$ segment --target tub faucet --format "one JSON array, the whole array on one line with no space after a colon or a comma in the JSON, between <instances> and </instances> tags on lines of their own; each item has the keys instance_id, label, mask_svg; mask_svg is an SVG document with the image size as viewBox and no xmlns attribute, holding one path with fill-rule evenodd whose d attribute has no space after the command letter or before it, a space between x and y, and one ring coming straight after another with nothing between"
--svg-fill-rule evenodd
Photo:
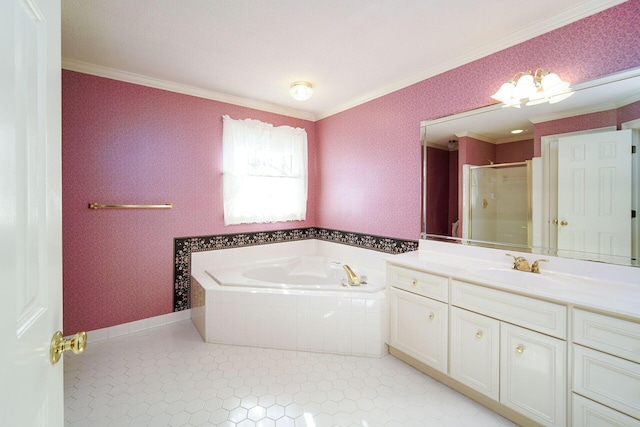
<instances>
[{"instance_id":1,"label":"tub faucet","mask_svg":"<svg viewBox=\"0 0 640 427\"><path fill-rule=\"evenodd\" d=\"M348 280L348 284L357 286L360 285L360 281L358 277L355 273L349 266L345 264L343 267L346 272Z\"/></svg>"}]
</instances>

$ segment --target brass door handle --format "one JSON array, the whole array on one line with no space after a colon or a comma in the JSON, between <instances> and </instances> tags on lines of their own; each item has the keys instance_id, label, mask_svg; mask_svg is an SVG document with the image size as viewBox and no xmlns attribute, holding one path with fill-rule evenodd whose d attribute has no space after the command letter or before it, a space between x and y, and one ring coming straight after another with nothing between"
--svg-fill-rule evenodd
<instances>
[{"instance_id":1,"label":"brass door handle","mask_svg":"<svg viewBox=\"0 0 640 427\"><path fill-rule=\"evenodd\" d=\"M86 332L78 332L70 339L64 339L61 331L57 331L52 338L50 349L50 361L52 365L57 363L60 359L63 352L70 350L75 354L80 354L85 350L87 342L87 336Z\"/></svg>"}]
</instances>

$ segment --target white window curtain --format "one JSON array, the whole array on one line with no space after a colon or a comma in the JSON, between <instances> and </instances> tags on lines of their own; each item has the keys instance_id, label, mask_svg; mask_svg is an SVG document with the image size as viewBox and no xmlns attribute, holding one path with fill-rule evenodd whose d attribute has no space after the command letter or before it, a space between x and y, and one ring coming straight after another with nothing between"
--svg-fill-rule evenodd
<instances>
[{"instance_id":1,"label":"white window curtain","mask_svg":"<svg viewBox=\"0 0 640 427\"><path fill-rule=\"evenodd\" d=\"M235 120L226 115L223 118L223 177L224 219L225 225L248 223L258 223L302 220L306 219L307 192L307 135L304 129L286 126L274 127L270 124L251 119Z\"/></svg>"}]
</instances>

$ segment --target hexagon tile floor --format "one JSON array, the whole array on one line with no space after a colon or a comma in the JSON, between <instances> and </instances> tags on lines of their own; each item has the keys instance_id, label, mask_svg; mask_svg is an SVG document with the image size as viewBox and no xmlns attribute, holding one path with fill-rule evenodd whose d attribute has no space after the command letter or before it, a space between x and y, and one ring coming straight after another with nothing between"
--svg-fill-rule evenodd
<instances>
[{"instance_id":1,"label":"hexagon tile floor","mask_svg":"<svg viewBox=\"0 0 640 427\"><path fill-rule=\"evenodd\" d=\"M211 344L204 343L189 320L89 344L83 355L65 355L65 426L277 426L303 426L307 427L346 426L372 427L377 426L509 426L510 422L389 355L381 358L372 358Z\"/></svg>"}]
</instances>

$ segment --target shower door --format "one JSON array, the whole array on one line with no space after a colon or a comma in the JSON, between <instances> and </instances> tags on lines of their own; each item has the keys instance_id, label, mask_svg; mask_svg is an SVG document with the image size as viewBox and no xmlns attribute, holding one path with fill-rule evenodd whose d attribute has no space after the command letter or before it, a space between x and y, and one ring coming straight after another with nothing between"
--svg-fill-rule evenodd
<instances>
[{"instance_id":1,"label":"shower door","mask_svg":"<svg viewBox=\"0 0 640 427\"><path fill-rule=\"evenodd\" d=\"M469 197L468 204L467 229L469 239L500 243L522 245L530 245L532 238L531 215L531 168L530 161L516 163L498 164L483 166L470 166L467 185Z\"/></svg>"}]
</instances>

